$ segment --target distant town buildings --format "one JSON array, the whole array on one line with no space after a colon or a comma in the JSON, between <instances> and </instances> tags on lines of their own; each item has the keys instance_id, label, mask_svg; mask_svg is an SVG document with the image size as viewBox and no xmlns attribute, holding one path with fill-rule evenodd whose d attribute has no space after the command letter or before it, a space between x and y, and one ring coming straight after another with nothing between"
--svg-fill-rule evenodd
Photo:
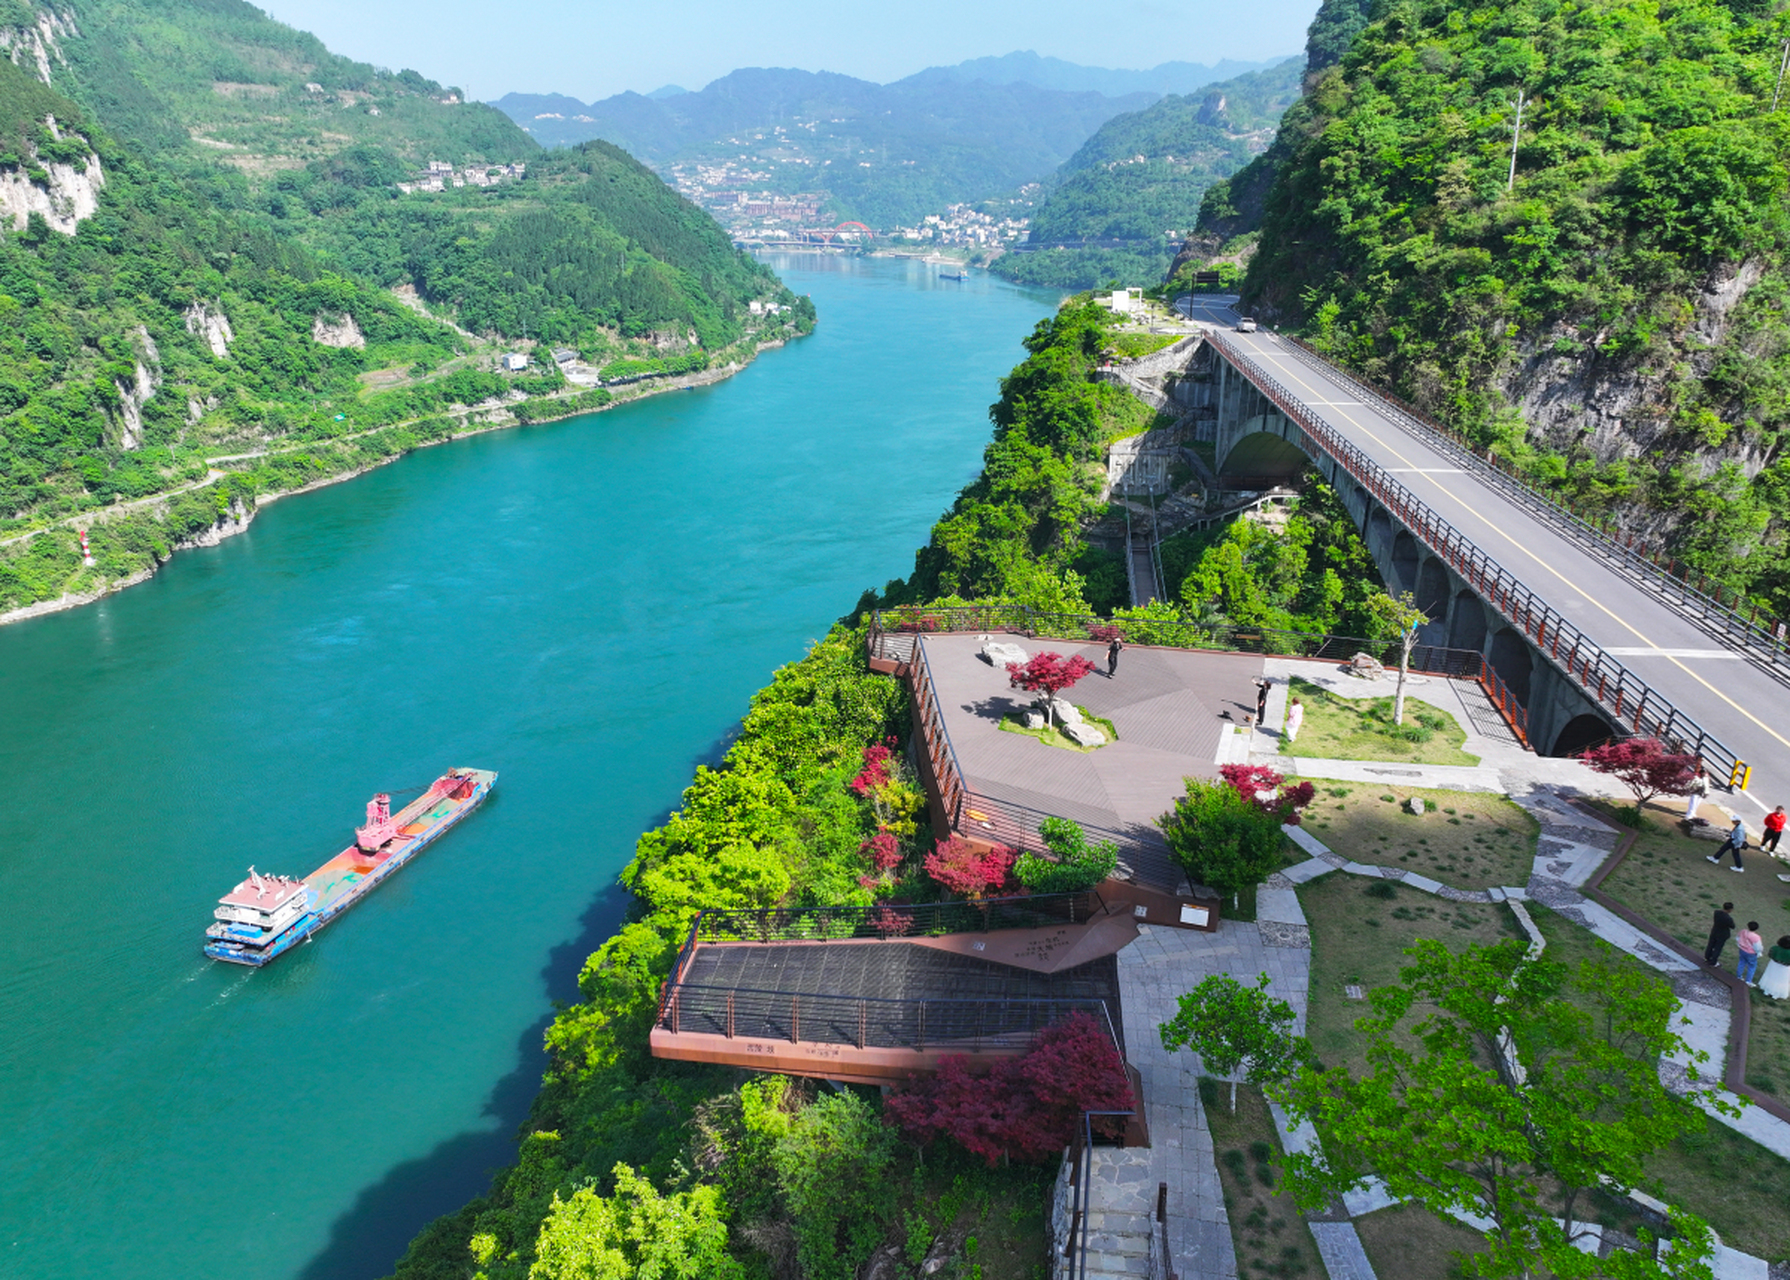
<instances>
[{"instance_id":1,"label":"distant town buildings","mask_svg":"<svg viewBox=\"0 0 1790 1280\"><path fill-rule=\"evenodd\" d=\"M411 180L397 182L397 190L407 194L417 192L440 192L450 187L459 188L467 186L488 187L507 181L519 180L526 175L527 163L488 165L470 165L457 169L449 162L431 160L426 169L413 174Z\"/></svg>"},{"instance_id":2,"label":"distant town buildings","mask_svg":"<svg viewBox=\"0 0 1790 1280\"><path fill-rule=\"evenodd\" d=\"M895 227L889 231L889 239L930 245L987 248L1007 247L1025 238L1029 225L1029 218L991 215L965 204L952 204L941 214L927 216L918 227Z\"/></svg>"}]
</instances>

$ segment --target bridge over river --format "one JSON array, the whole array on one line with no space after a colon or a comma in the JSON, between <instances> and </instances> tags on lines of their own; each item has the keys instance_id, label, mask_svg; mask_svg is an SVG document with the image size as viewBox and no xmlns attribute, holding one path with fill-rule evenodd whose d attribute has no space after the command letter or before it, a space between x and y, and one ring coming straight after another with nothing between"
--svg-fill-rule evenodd
<instances>
[{"instance_id":1,"label":"bridge over river","mask_svg":"<svg viewBox=\"0 0 1790 1280\"><path fill-rule=\"evenodd\" d=\"M1290 476L1314 462L1349 507L1388 583L1413 593L1430 618L1425 641L1480 651L1526 707L1528 741L1541 754L1566 754L1618 733L1656 735L1702 754L1718 784L1732 779L1740 793L1764 808L1790 800L1790 663L1783 623L1714 598L1499 470L1436 426L1349 376L1297 342L1268 331L1239 333L1232 299L1189 299L1180 304L1204 340L1177 345L1169 388L1173 400L1203 407L1202 432L1215 444L1219 475Z\"/></svg>"}]
</instances>

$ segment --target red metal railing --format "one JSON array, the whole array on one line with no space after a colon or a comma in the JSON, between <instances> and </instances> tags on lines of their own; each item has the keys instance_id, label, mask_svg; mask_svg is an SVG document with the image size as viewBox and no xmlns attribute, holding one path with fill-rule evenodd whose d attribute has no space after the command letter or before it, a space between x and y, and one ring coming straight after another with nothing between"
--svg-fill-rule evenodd
<instances>
[{"instance_id":1,"label":"red metal railing","mask_svg":"<svg viewBox=\"0 0 1790 1280\"><path fill-rule=\"evenodd\" d=\"M1704 759L1718 777L1743 777L1747 767L1730 748L1613 658L1379 466L1320 419L1224 333L1214 330L1207 337L1224 357L1319 448L1444 561L1489 604L1557 664L1584 693L1611 714L1616 728L1658 737Z\"/></svg>"}]
</instances>

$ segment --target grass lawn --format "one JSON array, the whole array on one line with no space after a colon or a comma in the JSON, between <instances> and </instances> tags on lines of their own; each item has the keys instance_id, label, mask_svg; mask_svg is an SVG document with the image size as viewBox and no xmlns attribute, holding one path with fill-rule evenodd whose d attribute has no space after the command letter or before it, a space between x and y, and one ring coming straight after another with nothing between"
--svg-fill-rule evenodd
<instances>
[{"instance_id":1,"label":"grass lawn","mask_svg":"<svg viewBox=\"0 0 1790 1280\"><path fill-rule=\"evenodd\" d=\"M1001 731L1010 732L1032 737L1047 745L1084 753L1100 750L1099 746L1082 746L1064 735L1056 725L1049 725L1037 730L1025 728L1023 712L1002 718L998 726ZM1085 722L1101 730L1106 736L1109 743L1117 740L1118 736L1111 721L1093 715L1084 708L1079 708Z\"/></svg>"},{"instance_id":2,"label":"grass lawn","mask_svg":"<svg viewBox=\"0 0 1790 1280\"><path fill-rule=\"evenodd\" d=\"M1790 1259L1790 1183L1790 1163L1712 1118L1703 1134L1677 1141L1648 1160L1647 1170L1659 1180L1661 1197L1704 1217L1728 1245L1774 1262ZM1596 937L1537 904L1528 907L1548 942L1548 957L1573 967L1597 953ZM1770 1065L1780 1088L1790 1085L1783 1077L1783 1045L1790 1042L1790 1013L1781 1002L1754 993L1756 1015L1760 1004L1777 1007L1776 1050ZM1759 1062L1757 1042L1750 1058ZM1759 1035L1759 1022L1754 1022L1754 1036ZM1640 966L1632 957L1625 963Z\"/></svg>"},{"instance_id":3,"label":"grass lawn","mask_svg":"<svg viewBox=\"0 0 1790 1280\"><path fill-rule=\"evenodd\" d=\"M1481 1252L1485 1241L1479 1233L1455 1220L1442 1218L1421 1207L1407 1204L1387 1208L1353 1220L1376 1276L1406 1280L1458 1280L1462 1273L1454 1255Z\"/></svg>"},{"instance_id":4,"label":"grass lawn","mask_svg":"<svg viewBox=\"0 0 1790 1280\"><path fill-rule=\"evenodd\" d=\"M1289 697L1299 697L1306 711L1297 742L1280 744L1281 754L1298 757L1475 766L1481 759L1460 749L1467 735L1451 714L1407 695L1405 725L1395 727L1392 722L1393 698L1352 699L1335 696L1322 687L1295 677L1290 682Z\"/></svg>"},{"instance_id":5,"label":"grass lawn","mask_svg":"<svg viewBox=\"0 0 1790 1280\"><path fill-rule=\"evenodd\" d=\"M1397 983L1399 970L1411 962L1402 952L1420 938L1433 938L1458 951L1471 943L1490 944L1506 937L1526 937L1514 916L1501 904L1454 903L1393 882L1333 872L1301 887L1297 894L1311 929L1313 954L1306 1031L1317 1057L1328 1067L1347 1065L1357 1072L1365 1071L1366 1037L1354 1029L1354 1022L1369 1011L1365 1002L1347 998L1346 987L1353 984L1365 990Z\"/></svg>"},{"instance_id":6,"label":"grass lawn","mask_svg":"<svg viewBox=\"0 0 1790 1280\"><path fill-rule=\"evenodd\" d=\"M1316 781L1317 797L1303 815L1306 829L1335 852L1354 861L1408 869L1455 888L1474 889L1528 884L1540 826L1521 808L1504 797L1492 794ZM1423 799L1427 812L1420 817L1406 809L1406 801L1413 796Z\"/></svg>"},{"instance_id":7,"label":"grass lawn","mask_svg":"<svg viewBox=\"0 0 1790 1280\"><path fill-rule=\"evenodd\" d=\"M1198 1088L1213 1138L1239 1275L1307 1276L1320 1280L1326 1273L1308 1228L1280 1178L1282 1154L1272 1117L1260 1089L1246 1084L1237 1087L1237 1111L1229 1110L1230 1084L1202 1077Z\"/></svg>"},{"instance_id":8,"label":"grass lawn","mask_svg":"<svg viewBox=\"0 0 1790 1280\"><path fill-rule=\"evenodd\" d=\"M1758 922L1767 950L1780 936L1790 935L1790 885L1776 879L1778 871L1790 871L1790 865L1752 849L1743 854L1746 872L1733 874L1730 859L1717 866L1704 860L1717 846L1712 842L1685 837L1652 815L1644 817L1645 829L1624 861L1601 883L1600 890L1698 952L1705 946L1714 911L1723 902L1733 901L1736 923ZM1760 994L1754 989L1746 1077L1749 1084L1790 1102L1790 1004ZM1722 954L1722 968L1733 973L1738 952L1731 941Z\"/></svg>"}]
</instances>

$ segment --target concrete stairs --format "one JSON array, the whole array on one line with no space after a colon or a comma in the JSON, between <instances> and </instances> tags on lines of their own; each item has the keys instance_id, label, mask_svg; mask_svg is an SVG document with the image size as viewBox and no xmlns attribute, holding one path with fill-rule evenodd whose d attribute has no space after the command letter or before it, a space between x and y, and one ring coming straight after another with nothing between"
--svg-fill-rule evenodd
<instances>
[{"instance_id":1,"label":"concrete stairs","mask_svg":"<svg viewBox=\"0 0 1790 1280\"><path fill-rule=\"evenodd\" d=\"M1156 1193L1151 1152L1146 1148L1100 1148L1093 1151L1087 1198L1087 1249L1085 1272L1086 1280L1146 1280L1166 1274L1152 1262L1152 1244ZM1084 1273L1075 1260L1064 1257L1072 1195L1065 1170L1058 1187L1057 1240L1053 1255L1053 1280L1078 1280Z\"/></svg>"}]
</instances>

